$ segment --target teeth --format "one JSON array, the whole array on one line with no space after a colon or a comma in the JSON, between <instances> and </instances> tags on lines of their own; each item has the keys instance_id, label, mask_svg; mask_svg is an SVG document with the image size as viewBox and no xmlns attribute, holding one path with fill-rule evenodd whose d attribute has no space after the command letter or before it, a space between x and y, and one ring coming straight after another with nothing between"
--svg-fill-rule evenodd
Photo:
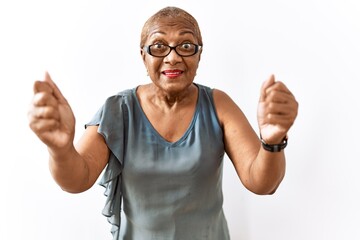
<instances>
[{"instance_id":1,"label":"teeth","mask_svg":"<svg viewBox=\"0 0 360 240\"><path fill-rule=\"evenodd\" d=\"M179 71L175 71L177 72L164 72L165 75L179 75L182 73Z\"/></svg>"}]
</instances>

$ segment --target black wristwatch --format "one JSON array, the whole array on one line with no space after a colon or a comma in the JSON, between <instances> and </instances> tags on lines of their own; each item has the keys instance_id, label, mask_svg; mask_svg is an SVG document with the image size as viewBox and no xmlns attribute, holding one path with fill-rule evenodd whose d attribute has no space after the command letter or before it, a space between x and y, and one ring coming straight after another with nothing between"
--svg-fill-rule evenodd
<instances>
[{"instance_id":1,"label":"black wristwatch","mask_svg":"<svg viewBox=\"0 0 360 240\"><path fill-rule=\"evenodd\" d=\"M285 148L287 146L287 142L288 140L287 136L285 136L280 144L267 144L261 136L260 134L260 138L262 145L262 146L266 151L273 152L281 152L281 150Z\"/></svg>"}]
</instances>

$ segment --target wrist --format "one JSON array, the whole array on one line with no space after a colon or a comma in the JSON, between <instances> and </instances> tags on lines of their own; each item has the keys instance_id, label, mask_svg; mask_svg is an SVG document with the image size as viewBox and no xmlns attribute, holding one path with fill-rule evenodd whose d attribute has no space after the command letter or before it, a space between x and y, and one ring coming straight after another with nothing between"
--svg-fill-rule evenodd
<instances>
[{"instance_id":1,"label":"wrist","mask_svg":"<svg viewBox=\"0 0 360 240\"><path fill-rule=\"evenodd\" d=\"M48 151L51 159L56 162L64 162L68 159L72 159L77 152L74 145L72 144L70 144L66 146L61 148L49 147L48 146Z\"/></svg>"},{"instance_id":2,"label":"wrist","mask_svg":"<svg viewBox=\"0 0 360 240\"><path fill-rule=\"evenodd\" d=\"M276 144L270 144L265 141L260 134L260 137L262 148L267 151L272 152L281 152L287 145L288 139L287 135L282 139L280 143Z\"/></svg>"}]
</instances>

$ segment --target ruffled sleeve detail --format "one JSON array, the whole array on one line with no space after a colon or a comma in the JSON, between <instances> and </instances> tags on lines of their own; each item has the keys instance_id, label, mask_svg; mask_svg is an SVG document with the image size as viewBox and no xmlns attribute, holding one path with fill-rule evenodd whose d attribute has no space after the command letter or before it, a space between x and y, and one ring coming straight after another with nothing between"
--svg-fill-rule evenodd
<instances>
[{"instance_id":1,"label":"ruffled sleeve detail","mask_svg":"<svg viewBox=\"0 0 360 240\"><path fill-rule=\"evenodd\" d=\"M121 222L121 206L122 202L121 179L121 172L122 166L119 162L114 155L111 155L109 159L109 163L99 184L105 188L104 194L106 197L106 202L104 207L102 211L102 214L107 217L108 221L112 226L111 231L114 240L119 239L120 226Z\"/></svg>"},{"instance_id":2,"label":"ruffled sleeve detail","mask_svg":"<svg viewBox=\"0 0 360 240\"><path fill-rule=\"evenodd\" d=\"M103 209L102 214L107 217L109 223L112 225L111 232L113 236L113 240L117 240L119 238L121 219L122 189L121 179L125 146L125 127L127 119L127 109L124 103L124 96L120 95L115 95L117 96L110 97L94 116L93 119L84 127L91 126L99 126L98 131L104 138L110 150L110 154L107 166L99 183L99 184L105 188L106 203Z\"/></svg>"}]
</instances>

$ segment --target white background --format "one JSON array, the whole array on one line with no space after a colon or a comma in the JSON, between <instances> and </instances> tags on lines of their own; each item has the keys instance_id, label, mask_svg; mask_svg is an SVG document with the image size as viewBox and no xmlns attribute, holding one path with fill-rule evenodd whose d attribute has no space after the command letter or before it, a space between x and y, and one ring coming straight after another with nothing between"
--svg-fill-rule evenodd
<instances>
[{"instance_id":1,"label":"white background","mask_svg":"<svg viewBox=\"0 0 360 240\"><path fill-rule=\"evenodd\" d=\"M173 5L184 8L197 18L203 34L204 50L195 82L224 90L238 103L257 131L256 110L261 83L272 73L292 90L300 104L299 115L289 134L289 145L287 149L287 171L285 179L274 196L257 196L245 190L238 179L228 158L225 158L224 181L224 205L232 239L258 240L262 239L291 240L341 240L360 239L360 173L359 91L360 69L360 2L356 0L311 0L293 1L279 0L229 1L159 1L102 1L96 0L66 1L14 0L0 2L0 122L1 126L0 185L0 240L46 240L111 239L110 226L101 214L104 203L103 188L97 185L85 193L74 195L62 192L52 179L48 170L46 148L28 128L26 114L32 95L33 80L42 78L44 71L48 70L72 106L77 118L77 138L82 134L83 126L93 115L107 97L121 90L149 82L139 54L139 43L141 27L147 18L162 7Z\"/></svg>"}]
</instances>

